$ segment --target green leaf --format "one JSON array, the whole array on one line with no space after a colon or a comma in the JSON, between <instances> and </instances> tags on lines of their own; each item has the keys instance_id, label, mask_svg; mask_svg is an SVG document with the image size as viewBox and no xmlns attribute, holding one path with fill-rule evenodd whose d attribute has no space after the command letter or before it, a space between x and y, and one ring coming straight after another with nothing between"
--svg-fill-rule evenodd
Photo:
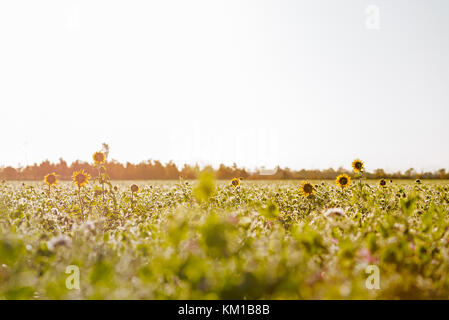
<instances>
[{"instance_id":1,"label":"green leaf","mask_svg":"<svg viewBox=\"0 0 449 320\"><path fill-rule=\"evenodd\" d=\"M278 207L270 200L268 200L265 206L259 209L259 213L263 216L268 219L276 219L279 217L280 213Z\"/></svg>"}]
</instances>

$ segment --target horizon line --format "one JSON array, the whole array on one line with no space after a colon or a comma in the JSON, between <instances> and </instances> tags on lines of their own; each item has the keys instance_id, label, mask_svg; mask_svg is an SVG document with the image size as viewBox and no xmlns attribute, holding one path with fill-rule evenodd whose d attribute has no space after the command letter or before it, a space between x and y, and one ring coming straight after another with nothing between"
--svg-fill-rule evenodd
<instances>
[{"instance_id":1,"label":"horizon line","mask_svg":"<svg viewBox=\"0 0 449 320\"><path fill-rule=\"evenodd\" d=\"M251 173L265 171L269 172L281 169L281 170L300 171L304 170L307 171L318 171L333 170L338 171L344 170L351 171L351 167L346 167L341 165L334 167L332 166L324 168L306 168L308 167L297 168L286 166L277 165L272 167L263 166L256 166L252 168L245 166L241 166L236 163L229 164L223 163L215 164L205 163L202 161L197 161L194 163L181 162L174 160L163 161L163 160L154 159L148 158L150 159L143 160L136 162L127 161L123 162L116 159L107 160L106 163L118 163L124 166L128 164L135 165L144 164L150 162L158 162L165 166L171 163L175 165L178 169L182 169L184 166L197 167L201 170L210 167L215 170L219 169L221 165L231 168L235 165L237 169L244 170ZM47 162L52 165L56 165L62 162L66 163L68 167L72 166L75 164L84 164L93 165L93 162L79 159L70 162L61 157L56 161L52 161L48 159L42 160L39 162L35 161L31 164L22 165L20 162L16 165L7 165L0 163L0 169L4 169L9 167L18 170L23 169L28 167L39 166ZM436 172L443 170L449 171L447 167L444 167L432 169L425 169L412 167L394 170L390 169L385 169L381 167L364 171L367 173L373 172L380 169L389 174L400 173L411 170L417 173ZM268 172L267 175L271 175Z\"/></svg>"}]
</instances>

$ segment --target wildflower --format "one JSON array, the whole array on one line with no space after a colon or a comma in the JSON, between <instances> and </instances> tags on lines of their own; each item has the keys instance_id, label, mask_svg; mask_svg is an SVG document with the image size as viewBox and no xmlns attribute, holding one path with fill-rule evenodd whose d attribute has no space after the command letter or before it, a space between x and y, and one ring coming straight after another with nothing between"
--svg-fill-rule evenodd
<instances>
[{"instance_id":1,"label":"wildflower","mask_svg":"<svg viewBox=\"0 0 449 320\"><path fill-rule=\"evenodd\" d=\"M350 184L351 179L348 175L344 174L340 174L336 179L336 184L343 189L344 188L349 186Z\"/></svg>"},{"instance_id":2,"label":"wildflower","mask_svg":"<svg viewBox=\"0 0 449 320\"><path fill-rule=\"evenodd\" d=\"M80 188L88 184L89 180L91 177L90 175L83 170L79 170L81 171L75 171L73 174L72 178L74 183Z\"/></svg>"},{"instance_id":3,"label":"wildflower","mask_svg":"<svg viewBox=\"0 0 449 320\"><path fill-rule=\"evenodd\" d=\"M56 174L53 172L54 173L47 174L44 178L44 182L50 187L57 184L58 182Z\"/></svg>"},{"instance_id":4,"label":"wildflower","mask_svg":"<svg viewBox=\"0 0 449 320\"><path fill-rule=\"evenodd\" d=\"M418 184L422 183L421 182L420 178L419 180L418 178L415 182Z\"/></svg>"},{"instance_id":5,"label":"wildflower","mask_svg":"<svg viewBox=\"0 0 449 320\"><path fill-rule=\"evenodd\" d=\"M352 167L355 173L358 173L363 171L364 169L364 165L363 161L362 161L359 159L355 159L352 163Z\"/></svg>"},{"instance_id":6,"label":"wildflower","mask_svg":"<svg viewBox=\"0 0 449 320\"><path fill-rule=\"evenodd\" d=\"M379 182L379 186L381 187L385 187L387 183L385 179L381 179Z\"/></svg>"},{"instance_id":7,"label":"wildflower","mask_svg":"<svg viewBox=\"0 0 449 320\"><path fill-rule=\"evenodd\" d=\"M105 190L104 192L101 188L99 189L95 188L94 192L94 196L97 197L103 194L104 194Z\"/></svg>"},{"instance_id":8,"label":"wildflower","mask_svg":"<svg viewBox=\"0 0 449 320\"><path fill-rule=\"evenodd\" d=\"M232 179L231 183L234 188L236 188L240 186L240 180L239 178L236 178Z\"/></svg>"},{"instance_id":9,"label":"wildflower","mask_svg":"<svg viewBox=\"0 0 449 320\"><path fill-rule=\"evenodd\" d=\"M71 239L64 235L60 235L51 239L51 240L47 242L47 246L50 251L53 251L56 247L61 246L69 247L71 244Z\"/></svg>"},{"instance_id":10,"label":"wildflower","mask_svg":"<svg viewBox=\"0 0 449 320\"><path fill-rule=\"evenodd\" d=\"M106 158L105 154L102 152L95 152L93 155L93 159L96 165L103 164L105 162Z\"/></svg>"},{"instance_id":11,"label":"wildflower","mask_svg":"<svg viewBox=\"0 0 449 320\"><path fill-rule=\"evenodd\" d=\"M344 215L344 210L340 208L329 208L324 214L324 216L329 217L334 217L338 216L339 217Z\"/></svg>"},{"instance_id":12,"label":"wildflower","mask_svg":"<svg viewBox=\"0 0 449 320\"><path fill-rule=\"evenodd\" d=\"M135 184L134 183L131 187L131 209L135 208L134 207L135 202L134 197L134 193L138 192L139 191L139 187Z\"/></svg>"},{"instance_id":13,"label":"wildflower","mask_svg":"<svg viewBox=\"0 0 449 320\"><path fill-rule=\"evenodd\" d=\"M306 181L302 181L300 188L300 190L305 197L309 197L309 196L314 194L314 187L310 183Z\"/></svg>"},{"instance_id":14,"label":"wildflower","mask_svg":"<svg viewBox=\"0 0 449 320\"><path fill-rule=\"evenodd\" d=\"M369 249L365 248L362 248L357 251L357 255L361 260L366 262L370 264L374 264L378 263L378 258L374 257L371 253Z\"/></svg>"},{"instance_id":15,"label":"wildflower","mask_svg":"<svg viewBox=\"0 0 449 320\"><path fill-rule=\"evenodd\" d=\"M89 220L87 220L81 227L89 231L94 231L95 229L95 223L93 221Z\"/></svg>"}]
</instances>

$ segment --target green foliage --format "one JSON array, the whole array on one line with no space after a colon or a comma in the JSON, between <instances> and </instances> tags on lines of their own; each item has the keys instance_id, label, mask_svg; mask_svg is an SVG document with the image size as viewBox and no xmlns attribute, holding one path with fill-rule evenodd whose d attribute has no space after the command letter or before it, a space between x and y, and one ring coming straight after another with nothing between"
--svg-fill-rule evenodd
<instances>
[{"instance_id":1,"label":"green foliage","mask_svg":"<svg viewBox=\"0 0 449 320\"><path fill-rule=\"evenodd\" d=\"M277 206L270 200L268 201L267 201L266 205L259 209L259 213L263 216L268 219L275 219L279 217L279 210Z\"/></svg>"},{"instance_id":2,"label":"green foliage","mask_svg":"<svg viewBox=\"0 0 449 320\"><path fill-rule=\"evenodd\" d=\"M205 172L192 188L191 181L140 183L138 193L130 194L130 183L100 182L90 184L80 193L86 210L80 215L78 195L72 183L61 183L48 195L46 187L40 183L0 183L0 299L330 299L447 299L449 295L449 185L443 184L389 183L384 189L363 179L343 191L330 182L316 183L313 197L305 198L299 190L300 181L243 182L237 190L228 182L216 182L212 174ZM380 270L381 290L370 290L365 287L367 265L377 265ZM79 268L80 290L66 288L66 267L75 265Z\"/></svg>"},{"instance_id":3,"label":"green foliage","mask_svg":"<svg viewBox=\"0 0 449 320\"><path fill-rule=\"evenodd\" d=\"M213 173L209 171L203 171L199 177L199 181L195 187L193 191L195 196L198 201L202 203L207 201L214 195L215 191L215 181Z\"/></svg>"}]
</instances>

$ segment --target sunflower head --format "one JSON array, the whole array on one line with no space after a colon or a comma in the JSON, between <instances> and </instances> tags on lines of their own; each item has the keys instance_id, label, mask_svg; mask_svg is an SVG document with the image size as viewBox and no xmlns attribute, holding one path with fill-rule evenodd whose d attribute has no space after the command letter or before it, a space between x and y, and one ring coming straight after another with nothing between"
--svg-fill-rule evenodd
<instances>
[{"instance_id":1,"label":"sunflower head","mask_svg":"<svg viewBox=\"0 0 449 320\"><path fill-rule=\"evenodd\" d=\"M44 181L47 185L51 187L52 186L57 184L58 182L56 174L54 172L49 174L48 174L44 177Z\"/></svg>"},{"instance_id":2,"label":"sunflower head","mask_svg":"<svg viewBox=\"0 0 449 320\"><path fill-rule=\"evenodd\" d=\"M93 155L93 159L95 163L95 164L100 165L98 164L103 164L105 162L106 158L105 154L102 152L95 152Z\"/></svg>"},{"instance_id":3,"label":"sunflower head","mask_svg":"<svg viewBox=\"0 0 449 320\"><path fill-rule=\"evenodd\" d=\"M75 171L72 176L73 182L80 188L88 184L89 180L91 177L90 175L83 170L79 170L81 171Z\"/></svg>"},{"instance_id":4,"label":"sunflower head","mask_svg":"<svg viewBox=\"0 0 449 320\"><path fill-rule=\"evenodd\" d=\"M364 162L359 159L355 159L352 163L352 167L355 173L359 173L363 171L364 169Z\"/></svg>"},{"instance_id":5,"label":"sunflower head","mask_svg":"<svg viewBox=\"0 0 449 320\"><path fill-rule=\"evenodd\" d=\"M238 178L234 178L233 180L232 178L231 185L235 188L236 188L240 186L240 179Z\"/></svg>"},{"instance_id":6,"label":"sunflower head","mask_svg":"<svg viewBox=\"0 0 449 320\"><path fill-rule=\"evenodd\" d=\"M343 189L344 188L349 186L350 184L351 179L348 175L344 174L340 174L336 179L336 184Z\"/></svg>"},{"instance_id":7,"label":"sunflower head","mask_svg":"<svg viewBox=\"0 0 449 320\"><path fill-rule=\"evenodd\" d=\"M382 180L379 180L379 186L382 187L386 187L387 183L388 182L384 179L380 179Z\"/></svg>"},{"instance_id":8,"label":"sunflower head","mask_svg":"<svg viewBox=\"0 0 449 320\"><path fill-rule=\"evenodd\" d=\"M307 181L302 181L300 188L300 190L305 197L308 197L314 194L314 188L312 184Z\"/></svg>"},{"instance_id":9,"label":"sunflower head","mask_svg":"<svg viewBox=\"0 0 449 320\"><path fill-rule=\"evenodd\" d=\"M131 187L131 191L134 193L139 191L139 187L135 184L134 183Z\"/></svg>"}]
</instances>

